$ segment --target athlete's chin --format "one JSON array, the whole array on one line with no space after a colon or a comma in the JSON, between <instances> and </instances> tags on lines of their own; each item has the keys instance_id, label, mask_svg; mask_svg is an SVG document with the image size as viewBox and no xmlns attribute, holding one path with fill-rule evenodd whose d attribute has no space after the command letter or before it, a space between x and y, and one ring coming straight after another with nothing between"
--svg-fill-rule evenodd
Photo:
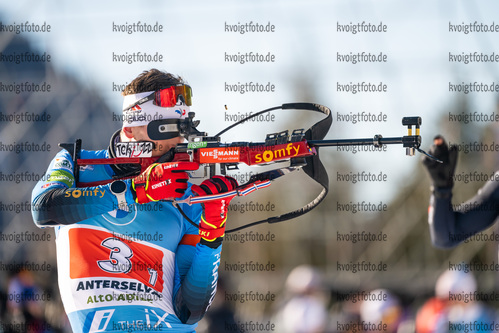
<instances>
[{"instance_id":1,"label":"athlete's chin","mask_svg":"<svg viewBox=\"0 0 499 333\"><path fill-rule=\"evenodd\" d=\"M159 157L167 153L167 151L153 151L152 156L153 157Z\"/></svg>"},{"instance_id":2,"label":"athlete's chin","mask_svg":"<svg viewBox=\"0 0 499 333\"><path fill-rule=\"evenodd\" d=\"M159 157L167 153L170 149L174 147L173 145L166 144L166 145L163 143L155 142L155 147L152 152L152 157Z\"/></svg>"},{"instance_id":3,"label":"athlete's chin","mask_svg":"<svg viewBox=\"0 0 499 333\"><path fill-rule=\"evenodd\" d=\"M178 144L182 143L184 141L183 137L176 137L176 138L159 141L153 141L155 146L153 151L152 154L153 157L159 157L165 154L173 148Z\"/></svg>"}]
</instances>

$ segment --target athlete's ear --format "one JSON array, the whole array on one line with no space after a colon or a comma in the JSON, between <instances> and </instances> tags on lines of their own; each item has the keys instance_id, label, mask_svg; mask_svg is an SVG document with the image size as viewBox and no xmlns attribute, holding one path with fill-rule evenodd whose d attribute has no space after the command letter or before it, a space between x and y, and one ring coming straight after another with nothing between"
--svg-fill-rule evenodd
<instances>
[{"instance_id":1,"label":"athlete's ear","mask_svg":"<svg viewBox=\"0 0 499 333\"><path fill-rule=\"evenodd\" d=\"M130 139L134 137L133 136L132 132L131 127L123 127L123 129L122 130L126 137Z\"/></svg>"}]
</instances>

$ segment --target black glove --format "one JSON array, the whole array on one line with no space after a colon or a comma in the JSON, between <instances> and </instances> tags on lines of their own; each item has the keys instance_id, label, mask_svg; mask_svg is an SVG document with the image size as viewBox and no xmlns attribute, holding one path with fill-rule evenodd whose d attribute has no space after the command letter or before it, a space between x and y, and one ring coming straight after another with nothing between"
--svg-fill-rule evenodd
<instances>
[{"instance_id":1,"label":"black glove","mask_svg":"<svg viewBox=\"0 0 499 333\"><path fill-rule=\"evenodd\" d=\"M426 156L423 157L423 164L427 169L435 188L452 188L454 184L453 177L457 162L458 151L457 146L453 145L449 148L441 135L437 135L434 139L433 144L430 149L429 154L444 162L440 163Z\"/></svg>"}]
</instances>

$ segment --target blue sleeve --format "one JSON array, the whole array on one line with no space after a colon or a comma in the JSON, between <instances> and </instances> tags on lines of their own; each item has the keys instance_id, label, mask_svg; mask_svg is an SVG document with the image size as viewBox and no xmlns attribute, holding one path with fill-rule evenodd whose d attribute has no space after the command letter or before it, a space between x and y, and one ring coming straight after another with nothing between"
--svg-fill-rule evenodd
<instances>
[{"instance_id":1,"label":"blue sleeve","mask_svg":"<svg viewBox=\"0 0 499 333\"><path fill-rule=\"evenodd\" d=\"M179 244L176 253L176 267L178 270L176 285L175 283L174 293L177 291L181 283L187 274L190 268L195 254L195 250L196 246ZM199 203L191 206L182 203L181 208L188 217L194 222L198 225L200 220L202 211L202 207ZM197 236L199 233L199 229L191 224L183 218L183 236L188 235L193 235ZM184 198L193 195L189 187L184 196Z\"/></svg>"},{"instance_id":2,"label":"blue sleeve","mask_svg":"<svg viewBox=\"0 0 499 333\"><path fill-rule=\"evenodd\" d=\"M496 220L499 214L499 181L495 180L491 180L484 185L473 198L463 203L454 209L452 205L452 194L451 189L435 189L430 199L429 216L428 220L432 242L436 247L445 248L454 247L471 236L491 226Z\"/></svg>"},{"instance_id":3,"label":"blue sleeve","mask_svg":"<svg viewBox=\"0 0 499 333\"><path fill-rule=\"evenodd\" d=\"M177 316L183 323L192 324L201 320L215 296L218 278L218 270L220 263L222 245L215 249L209 247L199 243L195 246L189 245L179 245L176 254L176 272L174 292L174 308ZM186 213L194 222L199 223L202 209L200 204L196 204L190 207L184 206L183 208ZM198 235L198 228L185 221L184 222L185 234ZM186 196L190 195L190 189L186 192Z\"/></svg>"},{"instance_id":4,"label":"blue sleeve","mask_svg":"<svg viewBox=\"0 0 499 333\"><path fill-rule=\"evenodd\" d=\"M44 176L36 185L32 192L32 214L34 222L37 226L41 227L73 224L98 215L114 210L118 204L117 198L110 192L109 185L105 185L83 188L75 188L75 181L73 171L73 162L70 155L67 151L61 150L55 157L50 164L47 171ZM131 191L127 191L127 199L133 200ZM127 185L130 189L130 182L128 179Z\"/></svg>"},{"instance_id":5,"label":"blue sleeve","mask_svg":"<svg viewBox=\"0 0 499 333\"><path fill-rule=\"evenodd\" d=\"M198 243L194 249L195 251L191 265L177 292L174 297L174 305L175 311L179 319L184 323L189 324L193 324L201 320L214 298L216 291L218 276L218 270L220 263L222 245L215 249L209 247Z\"/></svg>"}]
</instances>

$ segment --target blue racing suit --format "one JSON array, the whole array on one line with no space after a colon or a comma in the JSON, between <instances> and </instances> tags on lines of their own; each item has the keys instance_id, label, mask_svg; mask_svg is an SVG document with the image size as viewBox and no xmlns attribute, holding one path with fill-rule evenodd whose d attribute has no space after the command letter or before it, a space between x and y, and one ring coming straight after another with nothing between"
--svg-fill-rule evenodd
<instances>
[{"instance_id":1,"label":"blue racing suit","mask_svg":"<svg viewBox=\"0 0 499 333\"><path fill-rule=\"evenodd\" d=\"M72 158L66 150L61 150L51 162L45 175L36 185L32 194L32 213L35 224L40 227L55 227L59 286L64 306L74 332L147 332L156 331L179 332L193 332L215 296L222 245L214 249L199 243L198 229L185 220L171 202L154 202L140 205L135 203L130 189L131 181L127 180L126 200L129 208L129 213L118 209L118 199L110 190L110 184L84 188L75 188ZM92 165L79 168L79 182L92 182L111 179L114 170L108 165ZM202 211L201 204L181 206L192 221L199 221ZM108 150L92 151L81 150L81 158L109 158ZM184 197L192 194L190 184Z\"/></svg>"},{"instance_id":2,"label":"blue racing suit","mask_svg":"<svg viewBox=\"0 0 499 333\"><path fill-rule=\"evenodd\" d=\"M493 225L499 215L499 173L496 172L492 180L488 181L478 192L474 197L454 209L451 203L452 197L452 189L435 188L430 200L429 215L428 223L429 222L431 238L434 246L446 248L455 246L471 236Z\"/></svg>"}]
</instances>

